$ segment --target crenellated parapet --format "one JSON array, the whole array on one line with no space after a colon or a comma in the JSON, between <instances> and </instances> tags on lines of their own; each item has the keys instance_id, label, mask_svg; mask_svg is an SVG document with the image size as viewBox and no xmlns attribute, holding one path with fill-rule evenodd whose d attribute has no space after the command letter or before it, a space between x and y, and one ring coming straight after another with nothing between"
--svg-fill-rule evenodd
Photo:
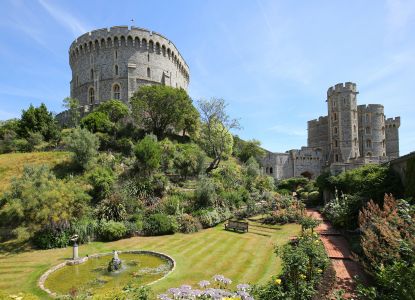
<instances>
[{"instance_id":1,"label":"crenellated parapet","mask_svg":"<svg viewBox=\"0 0 415 300\"><path fill-rule=\"evenodd\" d=\"M400 117L396 117L394 118L387 118L385 121L385 126L388 128L399 128L401 123L401 121Z\"/></svg>"},{"instance_id":2,"label":"crenellated parapet","mask_svg":"<svg viewBox=\"0 0 415 300\"><path fill-rule=\"evenodd\" d=\"M85 33L76 39L71 45L69 50L70 58L70 65L72 66L79 56L88 55L101 49L128 47L139 49L160 55L170 59L180 73L189 81L190 77L189 72L189 67L172 41L160 34L149 30L137 27L119 26L115 26L113 27L100 29Z\"/></svg>"},{"instance_id":3,"label":"crenellated parapet","mask_svg":"<svg viewBox=\"0 0 415 300\"><path fill-rule=\"evenodd\" d=\"M99 29L83 34L72 43L69 49L69 59L72 72L71 89L71 97L79 100L81 105L87 108L93 107L108 99L117 99L128 103L130 99L141 86L160 84L187 90L190 79L189 68L185 61L176 47L170 40L158 33L143 28L123 26L115 26L115 27Z\"/></svg>"},{"instance_id":4,"label":"crenellated parapet","mask_svg":"<svg viewBox=\"0 0 415 300\"><path fill-rule=\"evenodd\" d=\"M339 83L334 86L330 87L327 92L327 97L329 97L334 94L336 93L349 92L358 93L357 88L355 83L349 82L345 82L347 83Z\"/></svg>"}]
</instances>

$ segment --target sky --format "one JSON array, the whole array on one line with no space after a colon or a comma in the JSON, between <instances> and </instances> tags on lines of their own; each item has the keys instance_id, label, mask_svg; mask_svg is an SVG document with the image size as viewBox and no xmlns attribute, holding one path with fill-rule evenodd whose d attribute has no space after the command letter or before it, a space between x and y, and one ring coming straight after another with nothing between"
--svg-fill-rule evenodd
<instances>
[{"instance_id":1,"label":"sky","mask_svg":"<svg viewBox=\"0 0 415 300\"><path fill-rule=\"evenodd\" d=\"M70 94L69 87L71 76L68 55L69 46L75 38L91 30L120 25L133 25L159 32L174 42L190 68L189 94L195 101L215 97L226 99L229 115L240 120L242 129L234 133L245 139L259 139L265 149L278 152L307 146L307 121L326 114L326 90L337 83L351 81L356 83L359 91L358 104L381 104L385 106L386 117L401 116L400 141L401 156L415 150L415 106L414 102L415 70L415 1L399 0L296 1L256 0L146 0L116 1L0 0L0 67L0 120L18 117L30 104L37 105L43 102L54 112L63 111L62 100Z\"/></svg>"}]
</instances>

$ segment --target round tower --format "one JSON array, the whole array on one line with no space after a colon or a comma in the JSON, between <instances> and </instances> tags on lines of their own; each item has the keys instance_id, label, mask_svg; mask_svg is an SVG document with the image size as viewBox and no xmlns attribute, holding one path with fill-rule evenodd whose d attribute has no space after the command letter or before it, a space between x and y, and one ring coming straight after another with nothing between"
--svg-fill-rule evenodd
<instances>
[{"instance_id":1,"label":"round tower","mask_svg":"<svg viewBox=\"0 0 415 300\"><path fill-rule=\"evenodd\" d=\"M358 129L358 125L356 97L358 93L356 87L356 83L346 82L345 84L341 83L329 88L327 92L328 116L329 145L330 151L328 160L331 162L345 163L360 156L359 152Z\"/></svg>"},{"instance_id":2,"label":"round tower","mask_svg":"<svg viewBox=\"0 0 415 300\"><path fill-rule=\"evenodd\" d=\"M361 156L368 157L377 157L386 156L386 148L385 125L384 106L379 104L371 104L367 105L358 105L359 125L359 135Z\"/></svg>"},{"instance_id":3,"label":"round tower","mask_svg":"<svg viewBox=\"0 0 415 300\"><path fill-rule=\"evenodd\" d=\"M84 34L76 39L71 45L69 51L69 59L72 75L70 86L72 98L77 98L82 106L89 107L110 99L119 99L126 102L140 86L152 84L164 84L173 87L187 89L189 82L189 69L185 61L173 43L162 35L142 28L123 26L114 27L95 30Z\"/></svg>"}]
</instances>

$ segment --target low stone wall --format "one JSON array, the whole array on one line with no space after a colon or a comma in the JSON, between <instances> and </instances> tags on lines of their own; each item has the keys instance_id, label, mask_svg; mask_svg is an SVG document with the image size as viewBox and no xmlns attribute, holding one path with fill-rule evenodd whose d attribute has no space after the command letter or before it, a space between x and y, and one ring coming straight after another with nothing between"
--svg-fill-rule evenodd
<instances>
[{"instance_id":1,"label":"low stone wall","mask_svg":"<svg viewBox=\"0 0 415 300\"><path fill-rule=\"evenodd\" d=\"M146 285L149 286L154 284L167 277L171 273L175 270L176 266L176 261L172 257L168 255L163 253L145 250L128 250L126 251L116 251L120 254L124 253L141 254L146 254L153 255L166 260L171 263L172 267L170 271L162 277ZM62 263L55 266L48 270L39 278L38 283L39 288L46 292L50 296L55 298L59 295L51 291L44 286L46 280L49 275L59 269L67 265L69 261L66 261ZM93 254L86 257L80 258L80 261L84 262L88 261L88 258L96 258L104 256L109 256L113 255L113 252L108 252L106 253Z\"/></svg>"}]
</instances>

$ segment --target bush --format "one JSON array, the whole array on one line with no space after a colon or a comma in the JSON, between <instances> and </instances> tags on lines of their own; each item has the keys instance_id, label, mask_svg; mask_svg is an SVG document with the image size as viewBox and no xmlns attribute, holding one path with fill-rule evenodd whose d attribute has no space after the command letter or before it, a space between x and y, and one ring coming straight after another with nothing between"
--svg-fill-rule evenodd
<instances>
[{"instance_id":1,"label":"bush","mask_svg":"<svg viewBox=\"0 0 415 300\"><path fill-rule=\"evenodd\" d=\"M68 246L70 242L71 235L69 229L70 228L54 228L48 226L42 230L35 233L33 240L33 244L37 247L41 249L63 248Z\"/></svg>"},{"instance_id":2,"label":"bush","mask_svg":"<svg viewBox=\"0 0 415 300\"><path fill-rule=\"evenodd\" d=\"M129 156L132 154L134 145L132 141L128 138L124 138L126 137L119 139L118 139L115 141L114 146L115 150L118 151L127 156Z\"/></svg>"},{"instance_id":3,"label":"bush","mask_svg":"<svg viewBox=\"0 0 415 300\"><path fill-rule=\"evenodd\" d=\"M202 227L202 226L198 220L192 216L188 214L183 214L179 216L178 215L177 219L179 226L179 231L183 233L191 233L199 231Z\"/></svg>"},{"instance_id":4,"label":"bush","mask_svg":"<svg viewBox=\"0 0 415 300\"><path fill-rule=\"evenodd\" d=\"M137 144L134 149L134 152L137 159L138 166L144 174L149 175L155 171L160 167L161 161L161 155L162 153L160 145L158 144L155 136L148 135Z\"/></svg>"},{"instance_id":5,"label":"bush","mask_svg":"<svg viewBox=\"0 0 415 300\"><path fill-rule=\"evenodd\" d=\"M97 167L91 171L87 176L88 182L92 185L93 189L89 192L95 202L98 202L103 199L107 197L110 193L112 185L115 181L115 177L114 173L110 168L102 167Z\"/></svg>"},{"instance_id":6,"label":"bush","mask_svg":"<svg viewBox=\"0 0 415 300\"><path fill-rule=\"evenodd\" d=\"M99 139L93 134L86 129L77 128L72 130L70 134L66 137L65 142L67 146L68 150L74 152L74 158L77 164L84 169L88 167L98 154L99 143Z\"/></svg>"},{"instance_id":7,"label":"bush","mask_svg":"<svg viewBox=\"0 0 415 300\"><path fill-rule=\"evenodd\" d=\"M292 177L294 178L290 178L283 180L281 180L278 184L278 189L284 189L289 190L292 192L296 191L299 187L302 187L306 185L310 181L306 178L302 177Z\"/></svg>"},{"instance_id":8,"label":"bush","mask_svg":"<svg viewBox=\"0 0 415 300\"><path fill-rule=\"evenodd\" d=\"M99 205L96 211L97 218L100 220L105 220L122 221L126 219L127 214L125 206L122 197L118 194L113 194L108 198L103 200Z\"/></svg>"},{"instance_id":9,"label":"bush","mask_svg":"<svg viewBox=\"0 0 415 300\"><path fill-rule=\"evenodd\" d=\"M98 132L107 133L111 133L114 128L114 123L111 122L107 114L100 112L95 111L89 114L82 119L80 123L81 127L84 128L88 129L89 131L94 133Z\"/></svg>"},{"instance_id":10,"label":"bush","mask_svg":"<svg viewBox=\"0 0 415 300\"><path fill-rule=\"evenodd\" d=\"M111 241L118 240L126 236L127 232L128 232L126 227L123 222L118 222L110 220L111 221L101 221L100 223L99 234L100 238L104 241Z\"/></svg>"},{"instance_id":11,"label":"bush","mask_svg":"<svg viewBox=\"0 0 415 300\"><path fill-rule=\"evenodd\" d=\"M209 209L211 210L206 209L202 209L195 212L194 215L199 221L201 224L203 228L209 228L214 226L220 223L222 220L220 215L216 209Z\"/></svg>"},{"instance_id":12,"label":"bush","mask_svg":"<svg viewBox=\"0 0 415 300\"><path fill-rule=\"evenodd\" d=\"M161 213L157 213L148 216L144 218L143 225L143 232L147 235L157 235L172 234L178 231L178 224L175 218Z\"/></svg>"},{"instance_id":13,"label":"bush","mask_svg":"<svg viewBox=\"0 0 415 300\"><path fill-rule=\"evenodd\" d=\"M310 204L311 205L316 206L320 204L321 204L321 200L320 193L317 191L313 191L308 194L308 201Z\"/></svg>"},{"instance_id":14,"label":"bush","mask_svg":"<svg viewBox=\"0 0 415 300\"><path fill-rule=\"evenodd\" d=\"M295 199L289 196L284 196L278 200L273 211L264 219L264 223L269 224L282 224L298 222L300 221L303 215L304 205L301 201Z\"/></svg>"},{"instance_id":15,"label":"bush","mask_svg":"<svg viewBox=\"0 0 415 300\"><path fill-rule=\"evenodd\" d=\"M217 201L217 197L215 183L212 179L207 177L203 177L198 183L197 187L195 191L196 205L199 207L208 207L215 206L215 205Z\"/></svg>"},{"instance_id":16,"label":"bush","mask_svg":"<svg viewBox=\"0 0 415 300\"><path fill-rule=\"evenodd\" d=\"M364 200L358 195L341 195L339 198L336 194L336 198L330 201L324 206L323 213L327 218L335 227L351 229L355 229L358 225L358 218L359 210Z\"/></svg>"}]
</instances>

